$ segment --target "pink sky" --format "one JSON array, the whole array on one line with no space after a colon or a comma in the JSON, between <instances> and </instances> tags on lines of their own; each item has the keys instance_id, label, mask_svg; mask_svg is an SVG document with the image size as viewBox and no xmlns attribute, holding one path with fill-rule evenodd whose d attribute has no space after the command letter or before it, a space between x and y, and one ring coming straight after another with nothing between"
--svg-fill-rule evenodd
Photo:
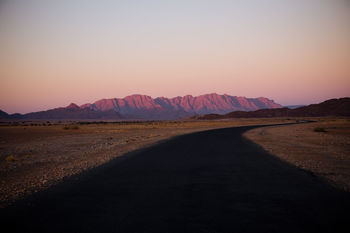
<instances>
[{"instance_id":1,"label":"pink sky","mask_svg":"<svg viewBox=\"0 0 350 233\"><path fill-rule=\"evenodd\" d=\"M175 1L171 3L164 1L38 1L15 1L0 2L0 109L10 113L18 112L23 113L67 105L71 102L82 104L104 98L123 97L133 94L145 94L153 97L164 96L168 97L181 96L188 94L197 95L209 93L227 94L236 96L257 97L262 96L273 99L278 103L285 105L318 103L327 99L350 96L350 4L345 1L317 0L304 1L300 0L279 1L273 0L255 1Z\"/></svg>"}]
</instances>

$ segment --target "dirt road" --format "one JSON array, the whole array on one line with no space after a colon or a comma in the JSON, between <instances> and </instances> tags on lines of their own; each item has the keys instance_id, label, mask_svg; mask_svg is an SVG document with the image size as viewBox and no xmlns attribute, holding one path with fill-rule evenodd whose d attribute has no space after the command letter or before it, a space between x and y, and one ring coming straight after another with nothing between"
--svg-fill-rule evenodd
<instances>
[{"instance_id":1,"label":"dirt road","mask_svg":"<svg viewBox=\"0 0 350 233\"><path fill-rule=\"evenodd\" d=\"M350 194L337 191L318 178L309 173L291 166L277 159L242 137L242 133L253 127L239 127L207 131L181 136L156 146L140 150L118 158L87 173L75 177L49 189L41 192L0 211L1 226L11 232L190 232L333 232L349 231Z\"/></svg>"}]
</instances>

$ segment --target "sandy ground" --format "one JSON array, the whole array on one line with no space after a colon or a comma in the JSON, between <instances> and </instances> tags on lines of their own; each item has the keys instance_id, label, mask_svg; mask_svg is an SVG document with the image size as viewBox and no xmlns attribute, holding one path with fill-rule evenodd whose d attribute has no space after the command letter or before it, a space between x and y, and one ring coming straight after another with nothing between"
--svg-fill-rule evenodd
<instances>
[{"instance_id":1,"label":"sandy ground","mask_svg":"<svg viewBox=\"0 0 350 233\"><path fill-rule=\"evenodd\" d=\"M33 123L25 122L15 124L3 122L0 126L0 206L5 206L15 200L29 194L46 188L66 178L107 162L126 153L158 142L179 135L198 131L219 128L248 125L296 122L291 119L237 119L226 121L166 122L154 122L90 124L65 123L56 124L40 122Z\"/></svg>"},{"instance_id":2,"label":"sandy ground","mask_svg":"<svg viewBox=\"0 0 350 233\"><path fill-rule=\"evenodd\" d=\"M253 129L244 134L249 139L260 145L267 151L283 160L295 165L300 168L310 171L316 175L322 177L334 186L345 191L350 191L350 119L330 119L324 118L315 123L285 126L270 127Z\"/></svg>"}]
</instances>

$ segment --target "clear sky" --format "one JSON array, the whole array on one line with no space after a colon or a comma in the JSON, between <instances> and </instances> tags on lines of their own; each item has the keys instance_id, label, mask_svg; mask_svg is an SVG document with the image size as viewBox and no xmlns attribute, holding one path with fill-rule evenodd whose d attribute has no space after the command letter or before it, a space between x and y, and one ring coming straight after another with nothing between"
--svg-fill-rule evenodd
<instances>
[{"instance_id":1,"label":"clear sky","mask_svg":"<svg viewBox=\"0 0 350 233\"><path fill-rule=\"evenodd\" d=\"M171 97L189 94L195 95L213 93L252 97L268 97L283 105L317 103L330 98L350 96L350 1L343 0L182 0L137 1L133 0L118 1L60 0L1 0L0 6L0 109L10 113L36 111L67 105L71 102L82 104L103 98L122 97L132 94L145 94L154 97L162 96Z\"/></svg>"}]
</instances>

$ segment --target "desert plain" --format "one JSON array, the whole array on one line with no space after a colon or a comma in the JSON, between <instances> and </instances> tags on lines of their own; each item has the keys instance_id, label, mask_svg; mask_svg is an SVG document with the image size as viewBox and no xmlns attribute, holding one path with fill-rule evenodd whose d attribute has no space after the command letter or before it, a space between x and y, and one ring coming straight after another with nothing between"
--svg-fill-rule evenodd
<instances>
[{"instance_id":1,"label":"desert plain","mask_svg":"<svg viewBox=\"0 0 350 233\"><path fill-rule=\"evenodd\" d=\"M303 124L299 124L284 126L276 126L257 128L247 131L244 136L256 143L271 154L295 166L323 179L335 188L349 192L350 190L350 119L334 118L319 118L314 120L318 122Z\"/></svg>"},{"instance_id":2,"label":"desert plain","mask_svg":"<svg viewBox=\"0 0 350 233\"><path fill-rule=\"evenodd\" d=\"M5 206L21 198L49 187L107 162L136 150L159 143L164 140L168 140L179 135L212 129L254 125L264 125L294 123L301 123L303 124L276 126L257 128L247 132L244 136L275 156L302 169L325 179L337 188L348 191L350 186L350 119L336 118L252 118L248 119L232 119L216 121L159 121L137 122L66 122L46 121L34 122L30 121L12 122L1 122L0 130L0 206ZM315 123L302 123L309 120L316 121Z\"/></svg>"}]
</instances>

